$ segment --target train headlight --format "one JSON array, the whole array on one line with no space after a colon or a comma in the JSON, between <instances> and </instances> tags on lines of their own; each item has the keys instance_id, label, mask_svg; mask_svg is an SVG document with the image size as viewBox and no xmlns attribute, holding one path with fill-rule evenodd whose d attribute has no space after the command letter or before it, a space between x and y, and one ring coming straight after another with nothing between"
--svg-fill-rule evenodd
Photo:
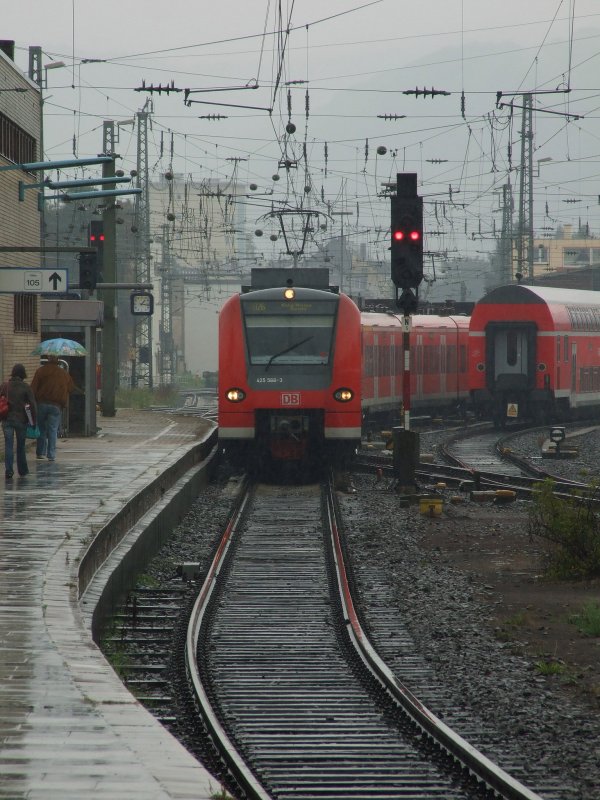
<instances>
[{"instance_id":1,"label":"train headlight","mask_svg":"<svg viewBox=\"0 0 600 800\"><path fill-rule=\"evenodd\" d=\"M354 392L350 389L346 388L340 388L335 391L333 396L337 401L342 402L348 402L352 400L354 396Z\"/></svg>"},{"instance_id":2,"label":"train headlight","mask_svg":"<svg viewBox=\"0 0 600 800\"><path fill-rule=\"evenodd\" d=\"M284 298L287 300L293 300L295 297L295 291L293 288L289 287L284 290Z\"/></svg>"},{"instance_id":3,"label":"train headlight","mask_svg":"<svg viewBox=\"0 0 600 800\"><path fill-rule=\"evenodd\" d=\"M236 388L232 388L226 391L226 397L228 401L235 403L240 402L245 399L246 395L242 389Z\"/></svg>"}]
</instances>

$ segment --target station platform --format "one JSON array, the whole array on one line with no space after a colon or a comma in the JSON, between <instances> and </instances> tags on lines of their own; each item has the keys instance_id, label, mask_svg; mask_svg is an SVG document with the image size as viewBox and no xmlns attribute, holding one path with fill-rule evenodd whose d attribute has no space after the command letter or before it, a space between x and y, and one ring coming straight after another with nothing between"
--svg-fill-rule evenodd
<instances>
[{"instance_id":1,"label":"station platform","mask_svg":"<svg viewBox=\"0 0 600 800\"><path fill-rule=\"evenodd\" d=\"M98 417L99 431L95 437L59 439L56 461L36 460L35 449L28 449L29 475L0 482L0 798L58 800L109 800L167 800L174 797L201 800L217 793L221 786L126 690L92 639L89 616L83 613L81 601L81 571L99 531L110 528L112 520L141 503L151 485L159 497L169 488L165 475L175 484L187 459L214 434L215 424L203 418L158 412L118 409L115 418Z\"/></svg>"}]
</instances>

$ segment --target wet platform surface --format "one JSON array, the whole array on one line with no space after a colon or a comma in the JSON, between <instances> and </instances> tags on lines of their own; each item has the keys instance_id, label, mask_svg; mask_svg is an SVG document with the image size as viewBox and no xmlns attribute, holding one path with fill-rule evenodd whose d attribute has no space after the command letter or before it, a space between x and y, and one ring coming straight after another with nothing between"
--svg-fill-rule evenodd
<instances>
[{"instance_id":1,"label":"wet platform surface","mask_svg":"<svg viewBox=\"0 0 600 800\"><path fill-rule=\"evenodd\" d=\"M56 462L35 459L35 450L28 449L29 475L0 484L0 798L93 799L127 800L210 797L220 787L171 735L128 693L93 642L75 598L76 560L98 529L135 494L209 433L213 425L201 418L146 411L119 410L114 418L99 418L100 433L95 437L59 439Z\"/></svg>"}]
</instances>

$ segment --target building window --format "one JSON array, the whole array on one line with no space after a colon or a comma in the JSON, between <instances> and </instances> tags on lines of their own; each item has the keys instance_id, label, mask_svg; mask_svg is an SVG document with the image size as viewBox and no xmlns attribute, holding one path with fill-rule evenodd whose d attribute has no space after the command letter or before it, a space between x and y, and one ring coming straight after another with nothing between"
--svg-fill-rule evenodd
<instances>
[{"instance_id":1,"label":"building window","mask_svg":"<svg viewBox=\"0 0 600 800\"><path fill-rule=\"evenodd\" d=\"M5 115L0 112L0 154L9 160L18 164L36 162L36 140Z\"/></svg>"},{"instance_id":2,"label":"building window","mask_svg":"<svg viewBox=\"0 0 600 800\"><path fill-rule=\"evenodd\" d=\"M38 307L37 309L38 296L34 294L23 294L14 294L14 330L16 333L33 332L38 332Z\"/></svg>"},{"instance_id":3,"label":"building window","mask_svg":"<svg viewBox=\"0 0 600 800\"><path fill-rule=\"evenodd\" d=\"M563 248L563 266L581 266L589 264L589 248Z\"/></svg>"}]
</instances>

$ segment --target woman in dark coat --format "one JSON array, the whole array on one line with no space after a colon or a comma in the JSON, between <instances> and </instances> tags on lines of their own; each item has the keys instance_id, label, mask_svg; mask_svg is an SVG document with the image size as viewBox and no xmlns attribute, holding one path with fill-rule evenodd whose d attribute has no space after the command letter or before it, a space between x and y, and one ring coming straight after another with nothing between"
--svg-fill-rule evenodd
<instances>
[{"instance_id":1,"label":"woman in dark coat","mask_svg":"<svg viewBox=\"0 0 600 800\"><path fill-rule=\"evenodd\" d=\"M8 398L9 408L8 416L2 423L5 442L5 477L7 481L13 477L14 447L14 440L16 436L16 457L18 473L22 476L27 475L29 471L26 456L26 429L29 422L26 410L26 405L30 405L30 412L34 425L37 414L37 408L34 395L29 385L25 382L26 372L22 364L18 363L13 366L10 379L0 387L0 394L4 394Z\"/></svg>"}]
</instances>

